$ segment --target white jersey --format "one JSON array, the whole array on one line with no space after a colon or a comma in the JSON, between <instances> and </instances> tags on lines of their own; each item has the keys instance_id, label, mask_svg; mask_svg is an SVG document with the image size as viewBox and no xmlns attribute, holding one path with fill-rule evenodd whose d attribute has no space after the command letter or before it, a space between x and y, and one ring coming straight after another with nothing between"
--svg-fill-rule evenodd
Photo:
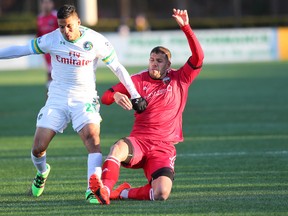
<instances>
[{"instance_id":1,"label":"white jersey","mask_svg":"<svg viewBox=\"0 0 288 216\"><path fill-rule=\"evenodd\" d=\"M31 51L35 54L49 53L51 55L52 69L51 75L53 80L49 88L49 94L55 95L55 94L64 96L69 95L74 96L86 94L95 94L96 88L95 84L96 78L95 74L97 66L98 59L101 59L118 77L128 90L132 97L140 97L134 86L127 71L119 62L117 56L113 47L107 39L102 35L86 27L80 26L81 36L80 38L74 41L67 41L62 35L59 29L35 39L31 40Z\"/></svg>"}]
</instances>

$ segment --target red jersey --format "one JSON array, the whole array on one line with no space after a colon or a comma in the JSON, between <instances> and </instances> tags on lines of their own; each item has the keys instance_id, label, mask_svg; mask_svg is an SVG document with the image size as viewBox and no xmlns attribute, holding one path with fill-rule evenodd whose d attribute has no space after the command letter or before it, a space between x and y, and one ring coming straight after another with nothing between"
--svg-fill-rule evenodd
<instances>
[{"instance_id":1,"label":"red jersey","mask_svg":"<svg viewBox=\"0 0 288 216\"><path fill-rule=\"evenodd\" d=\"M189 25L187 25L181 28L187 38L191 51L193 54L179 70L171 69L167 75L163 80L155 80L150 77L148 70L146 70L132 76L132 80L137 90L141 96L145 98L148 103L146 110L140 114L135 111L135 121L130 136L142 139L158 140L175 143L183 141L182 126L182 116L186 103L188 95L188 88L192 82L200 72L204 56L202 49L197 39ZM111 90L107 90L101 98L102 103L109 105L114 102L113 96L114 94ZM120 92L129 96L128 92L122 84L120 83L112 87L115 92Z\"/></svg>"},{"instance_id":2,"label":"red jersey","mask_svg":"<svg viewBox=\"0 0 288 216\"><path fill-rule=\"evenodd\" d=\"M58 28L57 15L56 11L53 11L52 13L48 15L44 15L40 14L37 18L37 37L39 37L52 31L53 31Z\"/></svg>"}]
</instances>

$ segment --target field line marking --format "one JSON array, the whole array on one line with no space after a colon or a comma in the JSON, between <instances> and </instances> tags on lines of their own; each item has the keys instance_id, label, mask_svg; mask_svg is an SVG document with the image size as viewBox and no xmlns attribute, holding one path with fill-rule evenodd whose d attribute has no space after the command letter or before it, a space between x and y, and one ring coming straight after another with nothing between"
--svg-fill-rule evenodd
<instances>
[{"instance_id":1,"label":"field line marking","mask_svg":"<svg viewBox=\"0 0 288 216\"><path fill-rule=\"evenodd\" d=\"M282 150L284 151L274 151L254 152L248 152L242 151L236 152L238 151L232 152L216 152L196 153L179 153L178 152L177 157L216 157L237 156L261 156L266 155L279 156L283 155L286 156L288 155L288 151ZM65 161L74 160L79 160L79 159L83 160L87 159L87 155L79 156L57 156L49 155L47 160L61 161L61 160ZM18 160L25 161L29 161L32 159L31 158L27 156L28 157L20 157L10 158L12 157L4 158L0 158L0 161L8 161L6 160L13 161ZM103 155L103 159L104 159L108 156L107 155Z\"/></svg>"},{"instance_id":2,"label":"field line marking","mask_svg":"<svg viewBox=\"0 0 288 216\"><path fill-rule=\"evenodd\" d=\"M280 135L274 134L269 135L265 134L267 135L244 135L240 136L234 135L236 136L196 136L184 138L184 141L189 141L206 140L247 140L264 139L288 139L288 135L282 134L278 134Z\"/></svg>"},{"instance_id":3,"label":"field line marking","mask_svg":"<svg viewBox=\"0 0 288 216\"><path fill-rule=\"evenodd\" d=\"M268 151L266 152L223 152L199 153L183 153L177 154L177 157L209 157L226 156L249 156L266 155L287 155L288 153L288 151Z\"/></svg>"}]
</instances>

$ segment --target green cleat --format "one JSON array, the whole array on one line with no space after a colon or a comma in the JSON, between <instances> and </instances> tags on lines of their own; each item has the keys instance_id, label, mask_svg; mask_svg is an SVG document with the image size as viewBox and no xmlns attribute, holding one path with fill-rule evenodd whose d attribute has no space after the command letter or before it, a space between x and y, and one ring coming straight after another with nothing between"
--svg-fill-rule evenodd
<instances>
[{"instance_id":1,"label":"green cleat","mask_svg":"<svg viewBox=\"0 0 288 216\"><path fill-rule=\"evenodd\" d=\"M87 190L85 194L85 197L87 201L91 204L101 204L99 202L95 197L92 191L91 190Z\"/></svg>"},{"instance_id":2,"label":"green cleat","mask_svg":"<svg viewBox=\"0 0 288 216\"><path fill-rule=\"evenodd\" d=\"M46 165L47 169L45 173L41 174L42 173L37 172L36 176L33 181L32 186L32 192L33 196L38 197L43 193L45 184L46 181L51 169L49 164L46 163Z\"/></svg>"}]
</instances>

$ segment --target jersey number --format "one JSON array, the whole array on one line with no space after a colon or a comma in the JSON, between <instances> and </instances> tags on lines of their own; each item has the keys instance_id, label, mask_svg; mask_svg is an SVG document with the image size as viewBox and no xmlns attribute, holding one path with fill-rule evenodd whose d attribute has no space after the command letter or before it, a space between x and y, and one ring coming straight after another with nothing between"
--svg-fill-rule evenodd
<instances>
[{"instance_id":1,"label":"jersey number","mask_svg":"<svg viewBox=\"0 0 288 216\"><path fill-rule=\"evenodd\" d=\"M94 103L87 103L85 104L86 108L86 112L95 112L96 110L96 104Z\"/></svg>"}]
</instances>

